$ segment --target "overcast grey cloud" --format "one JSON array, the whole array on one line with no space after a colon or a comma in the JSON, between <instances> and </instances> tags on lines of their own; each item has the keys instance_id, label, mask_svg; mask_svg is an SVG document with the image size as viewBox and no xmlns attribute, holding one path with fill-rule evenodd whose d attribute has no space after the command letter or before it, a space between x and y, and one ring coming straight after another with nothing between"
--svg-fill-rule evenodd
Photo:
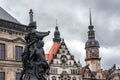
<instances>
[{"instance_id":1,"label":"overcast grey cloud","mask_svg":"<svg viewBox=\"0 0 120 80\"><path fill-rule=\"evenodd\" d=\"M118 0L0 0L0 5L6 10L13 16L23 24L26 24L26 26L29 22L29 14L28 16L29 9L31 9L32 8L34 12L34 20L37 21L38 29L40 31L46 31L50 30L51 32L50 36L46 37L45 40L45 49L46 53L50 50L50 46L51 48L53 41L52 43L53 34L56 23L56 19L58 19L58 25L61 33L61 37L64 38L67 45L72 55L73 54L75 57L77 61L79 58L84 66L85 64L84 60L85 56L85 52L84 45L87 40L87 35L89 23L89 8L92 8L92 19L94 27L94 29L96 32L96 38L100 43L101 48L100 49L100 54L102 58L102 67L104 68L111 67L114 63L120 66L120 58L119 60L120 54L120 15L119 17L120 11L120 1Z\"/></svg>"}]
</instances>

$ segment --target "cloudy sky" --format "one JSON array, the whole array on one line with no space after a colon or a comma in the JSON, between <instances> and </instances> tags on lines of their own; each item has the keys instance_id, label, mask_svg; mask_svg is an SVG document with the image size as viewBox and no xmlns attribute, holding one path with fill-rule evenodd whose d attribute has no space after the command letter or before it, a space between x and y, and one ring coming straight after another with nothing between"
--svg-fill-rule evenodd
<instances>
[{"instance_id":1,"label":"cloudy sky","mask_svg":"<svg viewBox=\"0 0 120 80\"><path fill-rule=\"evenodd\" d=\"M87 40L87 35L89 23L89 8L93 9L92 10L92 21L95 28L94 29L96 32L96 39L99 41L100 45L100 55L102 59L101 61L102 67L102 68L106 69L110 68L113 64L117 64L115 65L120 66L120 19L120 1L118 0L0 0L0 6L3 8L13 16L19 21L23 24L27 25L29 22L29 14L28 16L29 9L33 9L34 13L34 20L37 21L38 29L40 31L46 31L50 30L51 32L51 34L44 39L45 43L45 52L47 53L50 49L53 43L53 41L52 41L54 29L56 25L56 20L57 18L58 22L59 29L61 33L61 37L64 38L67 45L72 55L73 54L75 56L76 60L80 60L83 66L85 65L85 60L84 62L85 56L85 51L84 46L85 48L85 43Z\"/></svg>"}]
</instances>

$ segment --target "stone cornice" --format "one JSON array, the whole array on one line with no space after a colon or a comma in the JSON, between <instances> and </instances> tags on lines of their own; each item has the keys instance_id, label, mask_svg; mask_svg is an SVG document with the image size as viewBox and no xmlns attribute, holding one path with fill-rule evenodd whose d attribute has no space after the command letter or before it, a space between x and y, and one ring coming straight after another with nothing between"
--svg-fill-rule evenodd
<instances>
[{"instance_id":1,"label":"stone cornice","mask_svg":"<svg viewBox=\"0 0 120 80\"><path fill-rule=\"evenodd\" d=\"M99 60L100 62L101 58L86 58L85 61L95 60Z\"/></svg>"},{"instance_id":2,"label":"stone cornice","mask_svg":"<svg viewBox=\"0 0 120 80\"><path fill-rule=\"evenodd\" d=\"M20 43L25 44L25 40L24 40L21 38L11 39L13 40L9 39L0 37L0 40L8 42L19 43ZM19 41L20 41L21 42L19 42Z\"/></svg>"},{"instance_id":3,"label":"stone cornice","mask_svg":"<svg viewBox=\"0 0 120 80\"><path fill-rule=\"evenodd\" d=\"M0 67L22 67L22 65L21 61L17 62L19 61L11 60L0 60Z\"/></svg>"}]
</instances>

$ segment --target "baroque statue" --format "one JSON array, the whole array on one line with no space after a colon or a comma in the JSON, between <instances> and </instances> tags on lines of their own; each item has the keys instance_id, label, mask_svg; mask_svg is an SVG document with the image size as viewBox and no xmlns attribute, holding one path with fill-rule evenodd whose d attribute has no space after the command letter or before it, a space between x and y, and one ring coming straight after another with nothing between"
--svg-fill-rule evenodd
<instances>
[{"instance_id":1,"label":"baroque statue","mask_svg":"<svg viewBox=\"0 0 120 80\"><path fill-rule=\"evenodd\" d=\"M22 59L23 71L22 69L20 80L46 80L44 76L46 75L44 74L48 74L49 70L49 66L45 57L45 55L43 47L44 45L43 38L49 35L50 31L46 32L38 32L36 29L36 24L37 23L33 22L31 23L30 23L26 29L27 33L25 36L26 43L24 51L22 55Z\"/></svg>"}]
</instances>

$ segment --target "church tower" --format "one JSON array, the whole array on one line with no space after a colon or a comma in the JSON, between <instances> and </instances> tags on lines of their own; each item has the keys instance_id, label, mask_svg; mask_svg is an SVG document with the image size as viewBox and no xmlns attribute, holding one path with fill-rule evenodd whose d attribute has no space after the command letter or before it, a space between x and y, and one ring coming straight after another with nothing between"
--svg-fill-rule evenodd
<instances>
[{"instance_id":1,"label":"church tower","mask_svg":"<svg viewBox=\"0 0 120 80\"><path fill-rule=\"evenodd\" d=\"M101 63L100 62L101 58L99 56L99 47L100 49L99 43L95 38L95 31L93 30L94 26L92 25L91 14L91 9L90 11L90 25L87 27L89 28L88 35L88 39L85 45L86 52L86 56L85 61L86 61L86 65L89 65L90 70L94 72L96 72L100 71L101 67Z\"/></svg>"},{"instance_id":2,"label":"church tower","mask_svg":"<svg viewBox=\"0 0 120 80\"><path fill-rule=\"evenodd\" d=\"M61 39L60 37L60 33L58 29L57 23L56 21L56 25L54 35L53 42L55 42L60 43Z\"/></svg>"}]
</instances>

